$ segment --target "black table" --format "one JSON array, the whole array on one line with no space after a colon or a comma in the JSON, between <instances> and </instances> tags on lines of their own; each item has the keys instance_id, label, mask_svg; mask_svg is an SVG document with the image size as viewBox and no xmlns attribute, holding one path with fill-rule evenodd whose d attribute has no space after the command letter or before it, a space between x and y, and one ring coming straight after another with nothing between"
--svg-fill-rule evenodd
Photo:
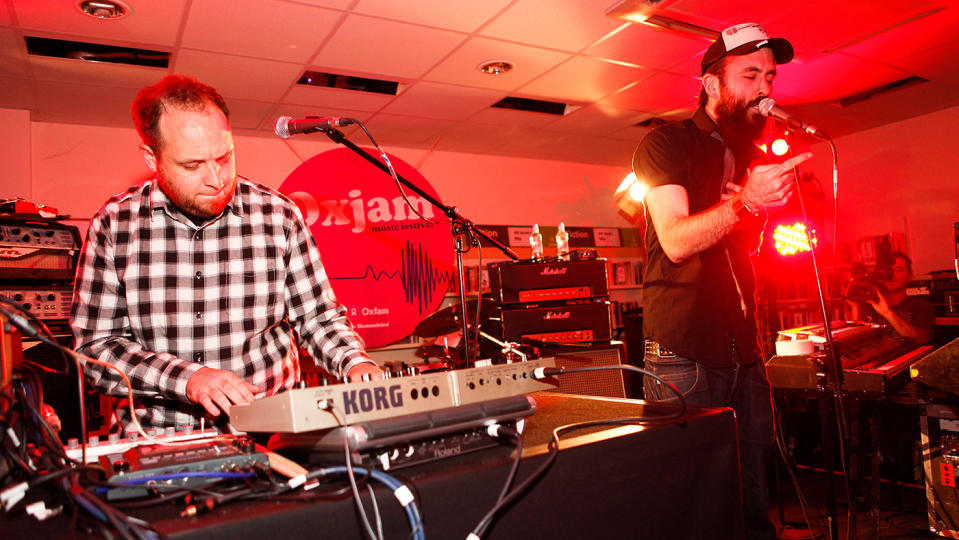
<instances>
[{"instance_id":1,"label":"black table","mask_svg":"<svg viewBox=\"0 0 959 540\"><path fill-rule=\"evenodd\" d=\"M521 498L503 512L484 538L496 539L629 538L669 539L708 538L742 538L743 528L735 418L732 409L691 408L680 421L600 428L572 432L561 440L560 455L546 475ZM157 530L173 539L257 538L275 540L295 537L361 539L363 535L353 500L349 498L311 503L292 501L237 502L191 518L179 518L176 505L130 512L151 522ZM390 472L415 489L427 538L464 538L494 503L511 464L510 448L502 447ZM518 482L545 460L547 444L555 427L581 421L637 416L666 415L676 410L669 405L551 393L536 393L537 412L528 419L524 435L525 446ZM14 538L64 538L73 533L65 516L39 524L30 517L0 524ZM375 490L387 538L408 538L410 528L406 515L386 489L378 484ZM368 495L363 495L367 510L371 508Z\"/></svg>"}]
</instances>

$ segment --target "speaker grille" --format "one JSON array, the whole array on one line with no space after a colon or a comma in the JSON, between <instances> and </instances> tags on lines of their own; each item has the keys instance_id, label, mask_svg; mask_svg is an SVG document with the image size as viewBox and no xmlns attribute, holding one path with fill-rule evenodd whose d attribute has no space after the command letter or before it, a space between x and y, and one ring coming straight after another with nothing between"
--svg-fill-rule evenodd
<instances>
[{"instance_id":1,"label":"speaker grille","mask_svg":"<svg viewBox=\"0 0 959 540\"><path fill-rule=\"evenodd\" d=\"M568 373L557 377L558 386L556 392L603 397L626 398L626 393L623 375L623 371L618 369L597 371L582 373ZM557 366L570 369L582 367L605 366L616 366L621 365L623 357L623 344L619 342L614 342L609 345L582 350L567 350L553 353Z\"/></svg>"}]
</instances>

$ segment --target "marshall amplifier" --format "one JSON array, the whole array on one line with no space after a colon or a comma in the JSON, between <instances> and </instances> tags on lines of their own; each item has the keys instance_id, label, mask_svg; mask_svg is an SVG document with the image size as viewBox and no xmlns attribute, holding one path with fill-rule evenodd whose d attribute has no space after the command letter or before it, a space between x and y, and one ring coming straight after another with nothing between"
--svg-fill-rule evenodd
<instances>
[{"instance_id":1,"label":"marshall amplifier","mask_svg":"<svg viewBox=\"0 0 959 540\"><path fill-rule=\"evenodd\" d=\"M81 245L78 228L50 221L0 218L0 280L57 281L69 282L73 280Z\"/></svg>"},{"instance_id":2,"label":"marshall amplifier","mask_svg":"<svg viewBox=\"0 0 959 540\"><path fill-rule=\"evenodd\" d=\"M500 304L537 303L603 297L607 297L609 293L606 264L605 258L591 260L544 262L532 262L528 261L496 263L489 265L490 288L493 299Z\"/></svg>"},{"instance_id":3,"label":"marshall amplifier","mask_svg":"<svg viewBox=\"0 0 959 540\"><path fill-rule=\"evenodd\" d=\"M608 301L562 305L544 306L513 309L501 309L485 323L488 333L506 341L534 344L538 342L564 343L606 341L611 340L611 322L610 305Z\"/></svg>"}]
</instances>

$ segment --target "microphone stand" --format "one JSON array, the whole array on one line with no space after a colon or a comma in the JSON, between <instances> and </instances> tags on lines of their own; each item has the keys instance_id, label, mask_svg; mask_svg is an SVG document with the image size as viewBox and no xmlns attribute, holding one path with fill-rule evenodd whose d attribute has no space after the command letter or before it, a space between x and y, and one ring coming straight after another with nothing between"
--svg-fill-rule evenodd
<instances>
[{"instance_id":1,"label":"microphone stand","mask_svg":"<svg viewBox=\"0 0 959 540\"><path fill-rule=\"evenodd\" d=\"M838 350L834 341L815 250L808 228L805 237L810 246L810 252L818 298L824 325L824 335L826 340L827 364L828 375L826 384L822 388L822 393L831 392L837 418L840 465L843 475L850 518L847 523L847 538L854 538L855 533L854 510L855 501L852 494L847 466L848 438L848 428L842 389L843 379L843 372ZM828 476L827 509L831 519L830 526L830 538L838 539L838 520L836 514L836 501L832 466L831 447L826 422L829 408L823 397L820 403L820 413L822 417L823 451L824 467ZM831 138L820 132L816 136L826 141L830 146L833 158L834 195L838 192L838 159L835 145ZM798 168L794 167L794 175L797 194L803 219L808 221ZM834 240L833 268L836 265ZM834 238L838 224L834 222Z\"/></svg>"},{"instance_id":2,"label":"microphone stand","mask_svg":"<svg viewBox=\"0 0 959 540\"><path fill-rule=\"evenodd\" d=\"M519 256L507 246L488 235L459 213L456 207L444 205L434 197L397 173L395 178L406 187L431 203L450 219L456 257L456 264L458 276L458 290L461 313L461 324L463 351L463 357L468 366L471 359L469 344L468 318L465 285L465 276L462 255L469 251L470 247L478 244L476 237L480 237L513 260L519 260ZM390 168L374 156L367 152L345 137L343 133L334 128L322 130L331 140L348 148L392 177Z\"/></svg>"}]
</instances>

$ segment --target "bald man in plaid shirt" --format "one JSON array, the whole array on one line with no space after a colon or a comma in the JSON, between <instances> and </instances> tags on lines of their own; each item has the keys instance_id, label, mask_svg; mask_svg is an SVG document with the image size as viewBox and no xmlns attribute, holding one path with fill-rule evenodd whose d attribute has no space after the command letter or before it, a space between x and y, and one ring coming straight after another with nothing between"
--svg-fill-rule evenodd
<instances>
[{"instance_id":1,"label":"bald man in plaid shirt","mask_svg":"<svg viewBox=\"0 0 959 540\"><path fill-rule=\"evenodd\" d=\"M337 376L358 381L365 373L380 374L334 295L312 238L297 207L279 192L237 177L228 108L216 90L189 77L171 76L140 91L132 107L144 160L155 176L108 200L92 219L76 275L71 323L77 351L119 367L130 379L140 422L145 428L196 425L202 418L224 430L230 406L289 389L300 378L294 333L317 362ZM86 362L84 372L104 394L126 397L127 386L115 371ZM122 424L130 421L125 409L117 410Z\"/></svg>"}]
</instances>

